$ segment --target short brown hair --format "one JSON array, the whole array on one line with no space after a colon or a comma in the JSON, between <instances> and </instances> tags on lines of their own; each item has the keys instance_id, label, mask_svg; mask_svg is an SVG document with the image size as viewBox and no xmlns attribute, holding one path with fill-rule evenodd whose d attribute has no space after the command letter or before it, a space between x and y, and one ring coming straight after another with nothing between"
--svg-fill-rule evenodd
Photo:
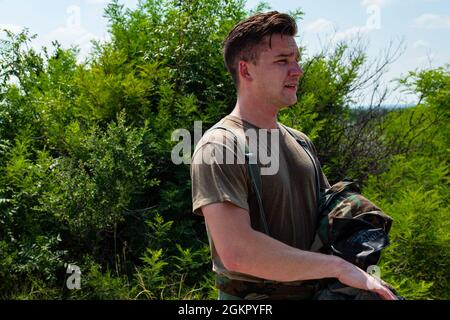
<instances>
[{"instance_id":1,"label":"short brown hair","mask_svg":"<svg viewBox=\"0 0 450 320\"><path fill-rule=\"evenodd\" d=\"M290 15L274 11L263 13L257 14L246 19L237 24L229 33L223 43L223 51L225 64L233 79L237 87L238 84L237 65L238 60L250 61L256 63L258 56L257 47L262 44L264 37L269 36L269 48L271 44L270 38L272 34L279 34L291 36L295 36L297 32L297 25L294 19Z\"/></svg>"}]
</instances>

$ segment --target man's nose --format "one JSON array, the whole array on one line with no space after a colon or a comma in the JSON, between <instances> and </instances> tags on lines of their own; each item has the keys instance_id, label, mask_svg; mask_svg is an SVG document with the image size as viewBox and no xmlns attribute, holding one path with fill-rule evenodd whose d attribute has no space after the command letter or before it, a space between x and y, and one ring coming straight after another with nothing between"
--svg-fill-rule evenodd
<instances>
[{"instance_id":1,"label":"man's nose","mask_svg":"<svg viewBox=\"0 0 450 320\"><path fill-rule=\"evenodd\" d=\"M302 68L298 62L295 62L291 68L290 69L289 75L292 76L300 77L302 76L304 72Z\"/></svg>"}]
</instances>

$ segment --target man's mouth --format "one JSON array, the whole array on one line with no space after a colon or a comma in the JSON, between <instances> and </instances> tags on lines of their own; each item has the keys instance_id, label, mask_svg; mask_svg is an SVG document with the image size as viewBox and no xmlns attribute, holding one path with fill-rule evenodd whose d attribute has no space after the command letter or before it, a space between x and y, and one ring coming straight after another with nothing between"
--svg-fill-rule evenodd
<instances>
[{"instance_id":1,"label":"man's mouth","mask_svg":"<svg viewBox=\"0 0 450 320\"><path fill-rule=\"evenodd\" d=\"M297 85L295 84L288 84L284 86L287 88L293 90L297 90Z\"/></svg>"}]
</instances>

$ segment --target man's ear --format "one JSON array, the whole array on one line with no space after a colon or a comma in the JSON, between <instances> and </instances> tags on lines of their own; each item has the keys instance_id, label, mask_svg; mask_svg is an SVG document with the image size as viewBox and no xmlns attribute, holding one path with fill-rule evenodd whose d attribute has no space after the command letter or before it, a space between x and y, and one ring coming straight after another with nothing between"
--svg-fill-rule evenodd
<instances>
[{"instance_id":1,"label":"man's ear","mask_svg":"<svg viewBox=\"0 0 450 320\"><path fill-rule=\"evenodd\" d=\"M250 74L248 67L248 62L241 60L239 61L238 70L241 78L251 81L252 80L252 76Z\"/></svg>"}]
</instances>

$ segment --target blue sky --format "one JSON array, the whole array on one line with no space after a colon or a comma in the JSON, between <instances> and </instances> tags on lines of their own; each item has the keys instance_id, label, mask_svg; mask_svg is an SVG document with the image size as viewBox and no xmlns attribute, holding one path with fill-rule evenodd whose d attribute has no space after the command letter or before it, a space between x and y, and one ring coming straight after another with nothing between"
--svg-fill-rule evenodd
<instances>
[{"instance_id":1,"label":"blue sky","mask_svg":"<svg viewBox=\"0 0 450 320\"><path fill-rule=\"evenodd\" d=\"M403 54L390 67L383 80L391 88L395 87L388 81L397 78L411 70L442 66L450 61L450 0L274 0L266 1L273 9L284 12L298 8L305 12L304 18L299 23L299 44L306 47L307 54L317 53L325 44L331 46L339 40L351 39L358 35L368 44L367 51L371 60L377 59L388 48L390 41L396 46L402 39L404 49ZM40 0L0 0L0 29L6 28L16 32L26 26L31 32L39 35L33 44L34 47L49 46L52 40L59 40L64 46L77 45L81 48L81 56L85 56L89 51L91 39L108 39L106 20L103 17L103 12L108 0ZM401 93L393 93L386 103L404 103L413 102L414 98ZM136 7L138 0L121 0L125 5L131 8ZM247 7L252 9L259 1L257 0L247 0Z\"/></svg>"}]
</instances>

